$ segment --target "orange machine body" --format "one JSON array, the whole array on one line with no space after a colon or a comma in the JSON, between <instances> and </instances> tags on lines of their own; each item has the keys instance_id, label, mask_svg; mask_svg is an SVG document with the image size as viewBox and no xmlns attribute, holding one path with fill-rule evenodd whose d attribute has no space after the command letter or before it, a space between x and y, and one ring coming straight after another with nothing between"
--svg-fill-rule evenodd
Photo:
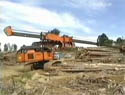
<instances>
[{"instance_id":1,"label":"orange machine body","mask_svg":"<svg viewBox=\"0 0 125 95\"><path fill-rule=\"evenodd\" d=\"M25 53L19 53L21 52L17 53L17 62L22 63L27 62L32 63L36 62L47 61L54 60L54 53L53 52L49 52L45 51L46 52L42 51L44 52L32 50L29 50Z\"/></svg>"},{"instance_id":2,"label":"orange machine body","mask_svg":"<svg viewBox=\"0 0 125 95\"><path fill-rule=\"evenodd\" d=\"M44 40L49 40L57 42L66 43L72 43L73 41L72 37L66 36L60 36L60 35L49 32L49 33L44 34L43 37L44 35ZM11 28L11 26L9 26L5 28L4 31L6 34L6 35L11 36L20 36L27 37L27 35L29 36L30 34L26 34L22 33L14 32L14 29ZM32 34L32 36L33 36L33 35ZM40 37L40 36L39 35L39 37Z\"/></svg>"},{"instance_id":3,"label":"orange machine body","mask_svg":"<svg viewBox=\"0 0 125 95\"><path fill-rule=\"evenodd\" d=\"M14 35L13 28L12 30L11 26L9 26L3 30L5 31L5 32L7 36L11 36Z\"/></svg>"},{"instance_id":4,"label":"orange machine body","mask_svg":"<svg viewBox=\"0 0 125 95\"><path fill-rule=\"evenodd\" d=\"M72 49L75 45L73 41L73 38L68 36L62 36L55 34L51 33L47 33L49 34L44 35L46 40L47 40L59 43L62 45L61 48L67 48L72 47Z\"/></svg>"},{"instance_id":5,"label":"orange machine body","mask_svg":"<svg viewBox=\"0 0 125 95\"><path fill-rule=\"evenodd\" d=\"M17 55L17 62L20 63L33 63L33 67L35 68L39 68L39 65L43 67L44 63L45 63L52 60L57 59L58 59L58 54L54 53L53 49L54 50L56 50L56 46L57 47L60 49L70 48L74 48L75 45L74 42L82 43L86 43L93 44L93 42L83 41L75 39L72 38L74 37L70 37L66 35L61 36L60 37L59 32L58 30L54 31L56 30L49 31L45 33L43 32L39 33L35 33L30 31L29 33L29 31L21 30L12 29L12 28L13 27L9 26L5 28L4 27L4 31L7 36L15 36L26 37L35 38L39 38L40 40L39 42L35 42L30 46L25 46L25 45L21 47L22 48L18 50ZM20 31L22 31L22 33L18 32ZM16 30L17 32L15 32ZM95 43L94 44L95 46Z\"/></svg>"},{"instance_id":6,"label":"orange machine body","mask_svg":"<svg viewBox=\"0 0 125 95\"><path fill-rule=\"evenodd\" d=\"M62 43L72 43L73 41L72 37L64 36L58 36L60 35L49 33L51 34L47 34L45 37L45 39L54 41L58 41Z\"/></svg>"}]
</instances>

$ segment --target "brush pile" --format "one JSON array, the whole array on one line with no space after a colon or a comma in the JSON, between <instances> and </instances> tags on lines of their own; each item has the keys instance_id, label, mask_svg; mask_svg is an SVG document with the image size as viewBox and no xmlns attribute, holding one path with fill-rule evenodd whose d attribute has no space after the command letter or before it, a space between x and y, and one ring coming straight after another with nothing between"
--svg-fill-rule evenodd
<instances>
[{"instance_id":1,"label":"brush pile","mask_svg":"<svg viewBox=\"0 0 125 95\"><path fill-rule=\"evenodd\" d=\"M81 59L81 61L88 62L88 61L92 62L96 62L111 63L123 63L124 61L124 57L122 53L120 53L119 49L112 48L100 47L97 47L93 48L86 48L78 51L75 58L77 59Z\"/></svg>"}]
</instances>

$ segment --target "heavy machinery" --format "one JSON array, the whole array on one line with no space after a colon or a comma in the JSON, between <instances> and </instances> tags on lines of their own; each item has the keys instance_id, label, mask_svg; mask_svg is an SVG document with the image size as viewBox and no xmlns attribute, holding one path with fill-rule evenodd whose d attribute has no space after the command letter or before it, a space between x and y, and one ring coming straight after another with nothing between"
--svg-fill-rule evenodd
<instances>
[{"instance_id":1,"label":"heavy machinery","mask_svg":"<svg viewBox=\"0 0 125 95\"><path fill-rule=\"evenodd\" d=\"M96 45L98 44L94 42L81 40L73 39L73 37L70 37L66 35L61 36L59 35L59 31L56 29L55 29L51 31L45 32L47 33L43 32L39 33L40 34L35 34L31 32L22 30L18 30L14 29L10 26L9 26L5 28L4 31L7 36L15 36L26 37L35 38L39 38L40 40L39 42L35 42L30 46L23 46L18 50L17 55L17 62L22 63L32 64L31 67L31 69L37 69L39 68L48 69L52 64L57 62L58 61L55 57L56 55L54 51L54 47L57 46L59 47L57 48L63 49L68 48L72 48L74 47L74 43L80 43L87 44ZM18 31L23 31L21 32L16 32ZM55 60L57 61L54 61Z\"/></svg>"}]
</instances>

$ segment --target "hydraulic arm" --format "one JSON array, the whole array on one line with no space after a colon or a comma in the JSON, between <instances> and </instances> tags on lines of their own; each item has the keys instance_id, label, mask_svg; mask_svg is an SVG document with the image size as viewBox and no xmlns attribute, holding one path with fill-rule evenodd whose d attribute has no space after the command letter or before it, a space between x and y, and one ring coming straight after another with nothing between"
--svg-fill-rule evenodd
<instances>
[{"instance_id":1,"label":"hydraulic arm","mask_svg":"<svg viewBox=\"0 0 125 95\"><path fill-rule=\"evenodd\" d=\"M56 34L51 33L51 32L44 33L40 32L42 33L33 34L32 32L21 30L12 29L11 26L9 26L5 28L4 31L7 36L18 36L25 37L38 38L42 40L47 40L45 41L49 40L50 42L54 42L63 44L66 45L64 44L69 44L73 45L73 43L79 43L86 44L97 45L97 43L95 42L82 40L76 39L71 38L73 37L65 36L66 35L61 36ZM26 33L14 32L16 31L23 31Z\"/></svg>"}]
</instances>

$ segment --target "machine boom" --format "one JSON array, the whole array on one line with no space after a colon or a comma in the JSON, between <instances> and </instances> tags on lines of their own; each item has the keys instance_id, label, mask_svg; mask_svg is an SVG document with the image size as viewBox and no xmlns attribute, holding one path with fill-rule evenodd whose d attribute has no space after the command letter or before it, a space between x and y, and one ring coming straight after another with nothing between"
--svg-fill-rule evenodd
<instances>
[{"instance_id":1,"label":"machine boom","mask_svg":"<svg viewBox=\"0 0 125 95\"><path fill-rule=\"evenodd\" d=\"M21 37L39 38L39 39L42 38L43 35L40 35L40 33L37 34L33 34L30 31L24 31L24 30L16 30L11 28L11 26L9 26L4 29L5 34L8 36L21 36ZM69 40L67 41L68 42L68 41L71 42L71 41L76 43L81 43L81 44L90 44L90 45L97 45L97 43L96 42L92 42L92 41L79 40L79 39L71 39L71 37L67 37L67 38L70 38L71 40ZM55 41L57 40L57 41L61 41L61 39L64 39L60 37L59 35L58 36L55 36L55 37L57 37L57 38L55 38ZM28 33L20 33L20 32L15 32L15 31L23 31ZM47 36L48 40L53 40L52 38L49 39L49 37ZM29 34L28 32L30 32ZM54 36L53 36L54 37ZM66 40L65 40L66 41ZM63 41L62 41L63 42Z\"/></svg>"}]
</instances>

